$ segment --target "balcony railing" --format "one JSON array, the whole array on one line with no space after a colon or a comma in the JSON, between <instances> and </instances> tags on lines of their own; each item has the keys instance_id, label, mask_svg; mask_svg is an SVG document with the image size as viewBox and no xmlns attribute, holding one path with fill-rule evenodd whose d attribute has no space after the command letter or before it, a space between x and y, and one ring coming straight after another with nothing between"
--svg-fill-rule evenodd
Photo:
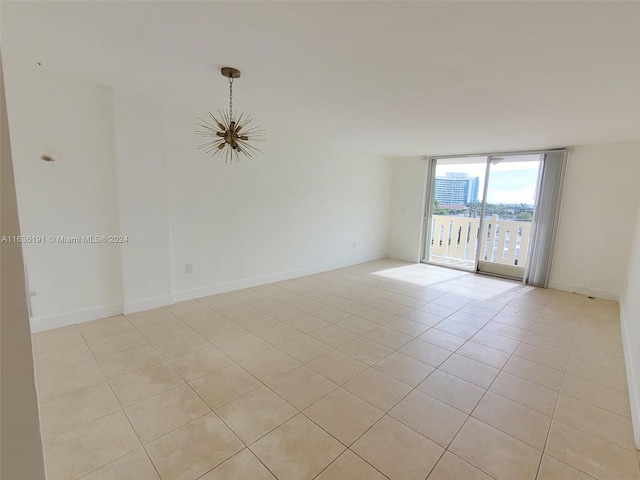
<instances>
[{"instance_id":1,"label":"balcony railing","mask_svg":"<svg viewBox=\"0 0 640 480\"><path fill-rule=\"evenodd\" d=\"M499 220L497 215L484 219L483 230L479 236L480 219L455 216L432 215L431 254L439 256L471 261L475 260L475 253L480 240L480 260L482 261L521 267L525 267L531 232L531 222Z\"/></svg>"}]
</instances>

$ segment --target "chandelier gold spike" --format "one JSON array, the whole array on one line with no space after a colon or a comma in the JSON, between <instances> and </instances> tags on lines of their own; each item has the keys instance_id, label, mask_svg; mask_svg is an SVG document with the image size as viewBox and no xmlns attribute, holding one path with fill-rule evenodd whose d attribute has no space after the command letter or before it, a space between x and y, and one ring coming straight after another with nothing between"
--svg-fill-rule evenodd
<instances>
[{"instance_id":1,"label":"chandelier gold spike","mask_svg":"<svg viewBox=\"0 0 640 480\"><path fill-rule=\"evenodd\" d=\"M225 67L221 69L221 74L229 80L229 111L218 109L218 117L210 112L207 120L198 117L196 124L199 128L195 133L203 137L209 137L213 139L202 144L197 148L213 156L219 155L225 158L225 163L234 162L240 163L240 154L250 158L262 153L252 142L265 141L261 137L264 130L261 126L250 126L253 118L242 113L236 118L236 113L233 109L233 80L240 77L240 71L231 67Z\"/></svg>"}]
</instances>

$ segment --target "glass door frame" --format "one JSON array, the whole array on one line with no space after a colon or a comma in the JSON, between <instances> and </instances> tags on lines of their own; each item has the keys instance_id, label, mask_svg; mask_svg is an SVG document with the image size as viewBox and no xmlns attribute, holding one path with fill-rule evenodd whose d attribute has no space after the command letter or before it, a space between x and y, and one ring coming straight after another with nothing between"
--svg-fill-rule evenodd
<instances>
[{"instance_id":1,"label":"glass door frame","mask_svg":"<svg viewBox=\"0 0 640 480\"><path fill-rule=\"evenodd\" d=\"M486 167L483 191L483 198L478 232L478 236L482 236L485 218L486 198L488 190L491 158L524 155L541 155L541 171L543 166L545 153L566 151L566 147L556 149L531 150L521 151L480 153L455 155L431 155L423 157L427 163L424 193L422 236L420 262L437 266L442 266L429 261L431 239L432 233L433 200L435 189L436 166L439 159L462 159L472 157L486 157ZM478 237L475 255L475 261L474 270L469 270L450 266L444 267L468 272L520 279L519 277L514 277L504 274L485 271L479 272L478 268L482 243ZM539 189L541 178L539 173L536 193ZM533 245L529 245L530 250Z\"/></svg>"}]
</instances>

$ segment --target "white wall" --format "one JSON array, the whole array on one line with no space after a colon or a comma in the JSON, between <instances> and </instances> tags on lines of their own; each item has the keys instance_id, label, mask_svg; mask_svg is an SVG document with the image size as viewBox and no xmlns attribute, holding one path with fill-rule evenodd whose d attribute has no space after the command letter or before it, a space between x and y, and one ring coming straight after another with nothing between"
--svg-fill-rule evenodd
<instances>
[{"instance_id":1,"label":"white wall","mask_svg":"<svg viewBox=\"0 0 640 480\"><path fill-rule=\"evenodd\" d=\"M196 112L137 94L54 77L13 65L8 83L9 115L15 144L19 207L25 235L119 234L128 237L128 243L117 245L26 245L31 290L38 292L33 301L34 329L39 330L115 314L151 308L180 300L335 268L387 255L392 159L355 151L281 130L261 119L267 131L264 155L240 165L228 165L197 150L202 139L194 134L196 115L206 114L206 110ZM45 145L61 152L61 159L51 164L36 158ZM186 274L186 263L193 264L193 274Z\"/></svg>"},{"instance_id":2,"label":"white wall","mask_svg":"<svg viewBox=\"0 0 640 480\"><path fill-rule=\"evenodd\" d=\"M568 165L550 287L605 298L617 300L622 288L632 235L636 210L640 197L640 142L572 147L568 157Z\"/></svg>"},{"instance_id":3,"label":"white wall","mask_svg":"<svg viewBox=\"0 0 640 480\"><path fill-rule=\"evenodd\" d=\"M246 160L240 165L227 165L219 158L213 159L195 149L202 139L193 134L195 117L207 113L188 111L174 106L168 109L167 124L169 169L171 200L172 243L174 251L174 289L182 299L337 267L386 256L390 197L391 159L346 149L280 130L265 119L259 121L266 129L266 142L260 145L265 154L253 160ZM194 274L186 274L186 263L193 264Z\"/></svg>"},{"instance_id":4,"label":"white wall","mask_svg":"<svg viewBox=\"0 0 640 480\"><path fill-rule=\"evenodd\" d=\"M116 91L114 97L115 158L117 167L117 193L119 232L127 241L121 245L124 312L129 313L172 303L171 252L171 224L169 210L169 193L167 155L167 138L165 132L165 107L162 102L136 94Z\"/></svg>"},{"instance_id":5,"label":"white wall","mask_svg":"<svg viewBox=\"0 0 640 480\"><path fill-rule=\"evenodd\" d=\"M630 248L622 292L620 296L620 309L621 327L631 408L635 442L637 447L640 448L640 293L640 206L635 219L635 227ZM640 154L637 159L640 164Z\"/></svg>"},{"instance_id":6,"label":"white wall","mask_svg":"<svg viewBox=\"0 0 640 480\"><path fill-rule=\"evenodd\" d=\"M420 157L405 157L393 159L393 168L391 210L389 229L389 257L415 262L419 262L422 250L421 240L422 220L424 213L424 195L427 164L427 160Z\"/></svg>"},{"instance_id":7,"label":"white wall","mask_svg":"<svg viewBox=\"0 0 640 480\"><path fill-rule=\"evenodd\" d=\"M6 66L7 97L22 235L69 236L118 234L113 135L112 94L108 88L60 79L40 73L13 68ZM51 326L66 323L70 317L77 321L117 313L122 303L122 295L119 246L103 244L55 244L48 241L41 244L25 244L24 251L30 289L37 293L32 299L32 313L36 321L45 319ZM43 147L59 152L60 158L54 162L46 162L38 158Z\"/></svg>"}]
</instances>

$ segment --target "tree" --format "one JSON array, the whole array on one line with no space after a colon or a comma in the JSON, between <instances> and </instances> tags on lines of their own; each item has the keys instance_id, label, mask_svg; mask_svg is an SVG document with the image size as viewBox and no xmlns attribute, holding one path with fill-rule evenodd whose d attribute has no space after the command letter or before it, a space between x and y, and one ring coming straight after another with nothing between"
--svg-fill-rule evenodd
<instances>
[{"instance_id":1,"label":"tree","mask_svg":"<svg viewBox=\"0 0 640 480\"><path fill-rule=\"evenodd\" d=\"M441 208L438 206L440 205L438 200L434 198L433 203L433 212L431 212L435 215L448 215L448 213L449 213L447 209Z\"/></svg>"}]
</instances>

